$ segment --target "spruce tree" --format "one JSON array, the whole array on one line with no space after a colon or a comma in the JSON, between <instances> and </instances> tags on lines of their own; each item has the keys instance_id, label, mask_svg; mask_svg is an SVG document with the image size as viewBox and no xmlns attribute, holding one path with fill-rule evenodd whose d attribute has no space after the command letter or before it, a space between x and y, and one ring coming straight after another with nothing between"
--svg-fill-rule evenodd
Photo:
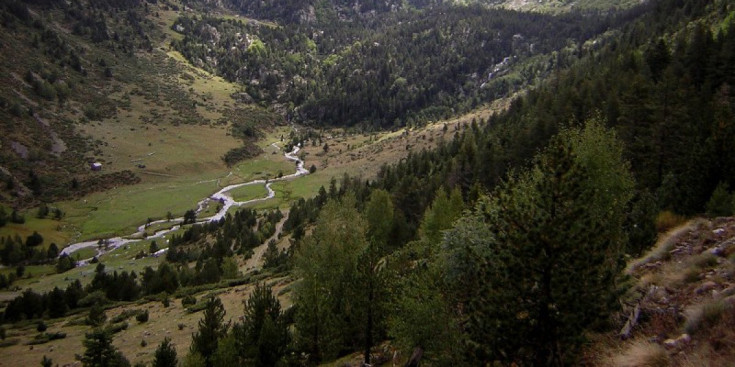
<instances>
[{"instance_id":1,"label":"spruce tree","mask_svg":"<svg viewBox=\"0 0 735 367\"><path fill-rule=\"evenodd\" d=\"M623 227L626 216L625 210L632 191L633 183L615 135L592 121L585 128L565 130L555 138L530 171L515 176L499 187L490 198L480 199L473 215L462 219L446 236L442 254L435 261L444 272L442 278L446 281L450 299L460 304L471 360L526 365L559 365L572 363L584 330L603 324L607 316L615 307L618 294L616 279L621 269L621 261L626 239Z\"/></svg>"},{"instance_id":2,"label":"spruce tree","mask_svg":"<svg viewBox=\"0 0 735 367\"><path fill-rule=\"evenodd\" d=\"M227 335L229 324L224 323L225 310L219 298L213 296L207 302L203 317L198 323L199 329L192 337L191 352L200 354L204 358L207 367L212 367L212 362L211 357L217 349L218 341Z\"/></svg>"},{"instance_id":3,"label":"spruce tree","mask_svg":"<svg viewBox=\"0 0 735 367\"><path fill-rule=\"evenodd\" d=\"M321 211L312 235L304 239L296 254L295 270L302 279L295 291L294 298L298 306L295 317L297 342L308 353L313 361L334 358L340 350L357 347L361 328L359 321L364 310L364 299L358 286L359 275L357 271L360 257L367 248L367 241L365 237L366 223L355 207L356 203L354 196L348 194L340 200L330 199Z\"/></svg>"},{"instance_id":4,"label":"spruce tree","mask_svg":"<svg viewBox=\"0 0 735 367\"><path fill-rule=\"evenodd\" d=\"M161 343L156 350L154 356L153 367L176 367L178 363L177 353L171 342L170 338L166 337Z\"/></svg>"},{"instance_id":5,"label":"spruce tree","mask_svg":"<svg viewBox=\"0 0 735 367\"><path fill-rule=\"evenodd\" d=\"M86 334L83 343L85 350L84 354L81 358L82 365L85 367L120 367L131 366L128 361L112 344L111 336L104 330L98 328Z\"/></svg>"},{"instance_id":6,"label":"spruce tree","mask_svg":"<svg viewBox=\"0 0 735 367\"><path fill-rule=\"evenodd\" d=\"M276 364L285 353L289 338L287 326L283 318L280 303L274 295L271 287L259 282L244 304L243 322L235 325L232 333L235 339L235 345L242 360L256 366L271 366Z\"/></svg>"}]
</instances>

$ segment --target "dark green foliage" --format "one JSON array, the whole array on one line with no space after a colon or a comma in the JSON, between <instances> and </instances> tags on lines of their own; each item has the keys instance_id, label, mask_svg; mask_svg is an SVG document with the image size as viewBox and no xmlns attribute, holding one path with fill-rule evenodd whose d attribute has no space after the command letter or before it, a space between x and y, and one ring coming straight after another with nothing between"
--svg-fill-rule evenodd
<instances>
[{"instance_id":1,"label":"dark green foliage","mask_svg":"<svg viewBox=\"0 0 735 367\"><path fill-rule=\"evenodd\" d=\"M49 358L45 355L44 355L41 362L41 366L44 367L51 367L53 366L53 362L51 358Z\"/></svg>"},{"instance_id":2,"label":"dark green foliage","mask_svg":"<svg viewBox=\"0 0 735 367\"><path fill-rule=\"evenodd\" d=\"M277 248L275 240L269 240L266 251L263 256L264 260L263 268L269 268L279 270L288 265L289 256L287 251L281 251Z\"/></svg>"},{"instance_id":3,"label":"dark green foliage","mask_svg":"<svg viewBox=\"0 0 735 367\"><path fill-rule=\"evenodd\" d=\"M153 363L153 367L177 367L178 361L176 350L172 344L170 339L167 336L161 343L155 351Z\"/></svg>"},{"instance_id":4,"label":"dark green foliage","mask_svg":"<svg viewBox=\"0 0 735 367\"><path fill-rule=\"evenodd\" d=\"M24 224L25 222L25 218L15 209L14 209L11 214L10 218L10 222L18 224Z\"/></svg>"},{"instance_id":5,"label":"dark green foliage","mask_svg":"<svg viewBox=\"0 0 735 367\"><path fill-rule=\"evenodd\" d=\"M104 309L99 302L93 305L90 309L88 315L86 319L86 323L91 326L96 327L101 326L106 321L107 317L105 313Z\"/></svg>"},{"instance_id":6,"label":"dark green foliage","mask_svg":"<svg viewBox=\"0 0 735 367\"><path fill-rule=\"evenodd\" d=\"M729 216L733 214L733 195L728 190L727 184L720 183L716 187L706 205L707 214L714 217L719 216Z\"/></svg>"},{"instance_id":7,"label":"dark green foliage","mask_svg":"<svg viewBox=\"0 0 735 367\"><path fill-rule=\"evenodd\" d=\"M284 356L290 339L286 323L278 301L274 295L271 287L259 282L244 304L243 322L235 324L232 329L232 335L234 339L234 346L237 351L237 358L244 364L256 366L274 366Z\"/></svg>"},{"instance_id":8,"label":"dark green foliage","mask_svg":"<svg viewBox=\"0 0 735 367\"><path fill-rule=\"evenodd\" d=\"M43 243L43 238L38 232L34 231L32 235L28 236L26 240L26 246L28 247L32 247L37 246Z\"/></svg>"},{"instance_id":9,"label":"dark green foliage","mask_svg":"<svg viewBox=\"0 0 735 367\"><path fill-rule=\"evenodd\" d=\"M229 150L222 158L225 163L229 166L231 166L237 163L246 159L252 158L262 153L262 150L258 146L251 144Z\"/></svg>"},{"instance_id":10,"label":"dark green foliage","mask_svg":"<svg viewBox=\"0 0 735 367\"><path fill-rule=\"evenodd\" d=\"M192 209L185 211L185 213L183 218L183 224L192 224L196 222L196 211Z\"/></svg>"},{"instance_id":11,"label":"dark green foliage","mask_svg":"<svg viewBox=\"0 0 735 367\"><path fill-rule=\"evenodd\" d=\"M62 273L74 268L76 266L76 262L69 256L65 254L64 254L59 257L57 261L56 268L57 273Z\"/></svg>"},{"instance_id":12,"label":"dark green foliage","mask_svg":"<svg viewBox=\"0 0 735 367\"><path fill-rule=\"evenodd\" d=\"M178 274L175 268L171 264L164 262L154 271L151 267L146 267L142 275L141 286L142 291L147 294L157 294L163 292L173 294L179 286Z\"/></svg>"},{"instance_id":13,"label":"dark green foliage","mask_svg":"<svg viewBox=\"0 0 735 367\"><path fill-rule=\"evenodd\" d=\"M146 311L140 312L136 315L136 320L140 323L144 323L148 321L149 317L149 315L148 310L144 310Z\"/></svg>"},{"instance_id":14,"label":"dark green foliage","mask_svg":"<svg viewBox=\"0 0 735 367\"><path fill-rule=\"evenodd\" d=\"M111 300L118 300L129 301L137 299L141 292L141 288L136 281L137 275L133 272L129 273L125 271L118 274L116 270L110 274L106 272L104 264L98 263L95 271L95 275L88 287L87 291L90 292L97 290L103 291L106 297Z\"/></svg>"},{"instance_id":15,"label":"dark green foliage","mask_svg":"<svg viewBox=\"0 0 735 367\"><path fill-rule=\"evenodd\" d=\"M39 207L37 215L38 218L45 218L49 213L49 207L44 203L42 203Z\"/></svg>"},{"instance_id":16,"label":"dark green foliage","mask_svg":"<svg viewBox=\"0 0 735 367\"><path fill-rule=\"evenodd\" d=\"M340 200L329 200L321 212L313 233L300 244L295 261L295 271L303 279L294 292L294 300L299 306L296 311L295 320L297 331L296 340L302 349L308 352L313 361L328 360L336 357L340 350L350 350L362 346L360 335L365 325L363 322L366 309L365 298L361 289L361 260L368 246L365 236L367 224L357 211L354 197L347 195Z\"/></svg>"},{"instance_id":17,"label":"dark green foliage","mask_svg":"<svg viewBox=\"0 0 735 367\"><path fill-rule=\"evenodd\" d=\"M185 307L193 305L197 303L197 301L195 297L191 295L187 295L183 297L181 301L182 306Z\"/></svg>"},{"instance_id":18,"label":"dark green foliage","mask_svg":"<svg viewBox=\"0 0 735 367\"><path fill-rule=\"evenodd\" d=\"M85 367L120 367L131 366L128 361L112 344L111 336L104 330L98 328L86 334L83 343L85 350L84 354L81 358L82 365Z\"/></svg>"},{"instance_id":19,"label":"dark green foliage","mask_svg":"<svg viewBox=\"0 0 735 367\"><path fill-rule=\"evenodd\" d=\"M541 62L518 76L507 77L509 67L531 56L562 48L566 42L582 42L591 36L607 28L612 22L595 16L582 17L578 16L559 17L488 9L478 6L457 7L442 6L419 12L400 12L382 17L357 18L347 22L324 18L318 25L302 24L273 28L207 17L201 18L180 17L173 27L186 35L181 41L174 41L173 46L192 62L198 62L228 79L245 83L247 93L256 100L288 106L291 118L332 125L340 124L390 127L408 125L443 118L475 107L482 101L507 93L513 88L550 73L553 61ZM250 34L254 41L245 44L237 34ZM308 37L316 32L324 34L318 37Z\"/></svg>"},{"instance_id":20,"label":"dark green foliage","mask_svg":"<svg viewBox=\"0 0 735 367\"><path fill-rule=\"evenodd\" d=\"M48 304L49 316L52 318L56 318L63 317L66 313L69 307L68 308L66 297L66 293L57 287L53 287L55 288L48 294Z\"/></svg>"},{"instance_id":21,"label":"dark green foliage","mask_svg":"<svg viewBox=\"0 0 735 367\"><path fill-rule=\"evenodd\" d=\"M47 250L47 257L50 259L55 259L58 255L59 250L58 249L57 245L55 243L51 243L49 246L49 248Z\"/></svg>"},{"instance_id":22,"label":"dark green foliage","mask_svg":"<svg viewBox=\"0 0 735 367\"><path fill-rule=\"evenodd\" d=\"M217 348L218 341L226 336L228 331L229 325L224 323L225 310L220 300L216 297L212 297L207 301L203 316L198 325L198 331L192 337L192 343L190 348L191 352L200 354L205 360L208 367L212 366L212 357Z\"/></svg>"}]
</instances>

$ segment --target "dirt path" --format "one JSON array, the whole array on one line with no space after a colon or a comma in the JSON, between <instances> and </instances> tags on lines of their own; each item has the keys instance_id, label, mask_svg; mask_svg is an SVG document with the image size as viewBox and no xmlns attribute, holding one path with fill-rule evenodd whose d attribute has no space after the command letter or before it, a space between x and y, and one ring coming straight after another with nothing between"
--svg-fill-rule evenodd
<instances>
[{"instance_id":1,"label":"dirt path","mask_svg":"<svg viewBox=\"0 0 735 367\"><path fill-rule=\"evenodd\" d=\"M254 253L246 262L244 266L245 272L258 269L262 267L264 253L267 251L268 243L272 240L278 241L280 235L282 231L283 226L285 222L288 218L289 212L285 211L282 219L276 224L274 233L271 237L264 241L264 243L254 249Z\"/></svg>"}]
</instances>

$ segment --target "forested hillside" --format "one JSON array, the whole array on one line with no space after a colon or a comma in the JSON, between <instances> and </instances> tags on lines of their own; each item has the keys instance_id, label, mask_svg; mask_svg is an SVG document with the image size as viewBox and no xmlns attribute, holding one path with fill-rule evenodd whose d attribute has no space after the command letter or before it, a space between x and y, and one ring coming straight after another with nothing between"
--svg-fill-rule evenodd
<instances>
[{"instance_id":1,"label":"forested hillside","mask_svg":"<svg viewBox=\"0 0 735 367\"><path fill-rule=\"evenodd\" d=\"M342 206L355 207L367 223L350 226L366 237L343 238L328 229L348 225L338 218L351 218L323 199L302 202L291 209L290 226L296 228L313 220L315 231L296 246L295 269L305 282L296 291L298 336L319 359L372 342L374 335L387 337L437 364L461 360L470 366L497 360L503 364L538 365L576 364L577 352L587 334L621 326L612 315L619 309L618 297L627 289L620 272L626 256L640 256L654 241L657 226L664 226L673 213L733 214L733 198L728 189L733 184L727 145L731 140L733 99L729 90L733 78L732 7L726 2L708 4L678 1L660 1L606 42L586 52L566 70L556 74L541 87L516 100L508 111L454 133L457 139L435 151L413 155L405 162L384 168L378 180L367 185L344 178L341 190L333 189L335 199L343 192ZM371 299L365 310L353 312L355 305L335 304L311 291L318 284L338 292L348 292L322 269L343 264L342 255L352 260L344 271L355 276L358 292L344 299ZM379 196L390 195L388 214L375 217L371 209ZM331 344L330 332L337 332L361 322L364 329L343 335L338 345ZM322 301L339 310L338 315L318 313ZM386 244L373 234L379 226L391 234ZM316 320L336 328L316 331L312 326ZM335 242L346 244L343 250L329 247ZM384 218L388 223L373 223L371 218ZM461 215L462 208L471 208L471 212ZM425 192L437 192L432 200Z\"/></svg>"},{"instance_id":2,"label":"forested hillside","mask_svg":"<svg viewBox=\"0 0 735 367\"><path fill-rule=\"evenodd\" d=\"M641 10L609 16L573 14L558 16L489 9L480 6L442 7L418 12L398 12L372 18L343 20L327 17L314 24L269 26L261 23L209 17L181 17L173 28L186 36L172 45L193 63L246 86L247 93L255 100L268 105L275 104L294 121L327 126L355 125L384 128L411 126L469 111L485 103L543 79L576 57L586 41L618 26Z\"/></svg>"},{"instance_id":3,"label":"forested hillside","mask_svg":"<svg viewBox=\"0 0 735 367\"><path fill-rule=\"evenodd\" d=\"M44 293L27 290L7 305L3 321L58 317L88 309L89 315L76 320L96 328L84 336L83 365L126 365L127 360L112 343L111 335L128 327L124 314L106 323L102 306L108 302L131 302L145 298L169 306L169 297L179 297L187 313L203 312L184 355L173 350L167 335L154 354L153 364L195 366L348 364L430 366L702 365L733 360L735 353L726 330L735 318L731 287L735 265L728 222L716 219L699 233L689 232L673 251L670 244L628 267L628 263L649 251L659 235L693 215L728 216L735 214L735 159L732 154L735 142L735 6L730 1L652 0L623 11L589 11L555 15L492 9L485 4L462 5L410 2L257 2L224 0L185 2L170 29L176 34L168 44L194 65L243 86L237 99L266 107L298 125L284 145L329 150L325 127L348 127L365 131L404 127L400 137L423 125L478 108L495 99L521 91L508 107L488 118L442 126L438 148L416 152L382 167L375 178L345 174L282 210L256 211L246 208L231 212L219 220L197 224L194 209L184 215L185 228L170 237L165 262L137 273L124 271L108 273L99 263L88 286L76 283ZM688 303L666 294L723 296L695 311L646 307L656 300L677 305ZM601 349L622 335L654 351L629 355L622 363ZM267 240L263 267L240 277L240 264ZM250 294L236 296L243 316L228 322L223 299L251 284ZM234 126L232 133L254 138L259 132L250 120ZM18 254L25 244L6 240L3 259ZM53 253L30 252L33 258L55 257ZM663 268L667 274L638 279ZM670 258L680 262L671 268L661 264ZM640 329L664 330L654 337Z\"/></svg>"},{"instance_id":4,"label":"forested hillside","mask_svg":"<svg viewBox=\"0 0 735 367\"><path fill-rule=\"evenodd\" d=\"M733 77L733 7L726 2L656 1L636 10L637 18L582 48L558 65L545 82L513 102L507 112L448 131L455 139L435 150L411 155L406 161L384 167L375 181L344 177L312 199L297 202L283 228L293 233L290 264L299 280L293 294L295 305L293 345L315 363L364 350L364 361L387 358L373 346L386 339L427 364L577 365L588 336L620 327L621 297L627 288L622 271L627 258L639 256L653 244L657 229L665 228L676 213L733 214L733 198L729 191L735 177L729 169L733 100L729 90Z\"/></svg>"},{"instance_id":5,"label":"forested hillside","mask_svg":"<svg viewBox=\"0 0 735 367\"><path fill-rule=\"evenodd\" d=\"M0 203L19 208L84 196L91 193L141 182L140 167L129 163L133 154L142 156L142 150L161 143L167 127L175 131L182 125L207 127L237 125L232 134L244 143L227 154L224 160L229 165L261 152L252 144L262 127L281 123L282 119L264 109L236 102L226 91L211 92L195 85L207 76L191 68L182 68L174 57L158 46L168 43L167 14L180 6L174 3L137 1L13 1L0 3L1 34L0 39L0 64L2 68L0 98L0 117L2 121L0 143ZM127 140L141 143L127 152L110 152L122 146L111 140L124 137L117 130L126 131L132 136ZM134 132L158 128L158 140L144 144L144 135ZM101 162L105 169L97 173L89 172L91 162ZM172 169L168 166L149 169Z\"/></svg>"}]
</instances>

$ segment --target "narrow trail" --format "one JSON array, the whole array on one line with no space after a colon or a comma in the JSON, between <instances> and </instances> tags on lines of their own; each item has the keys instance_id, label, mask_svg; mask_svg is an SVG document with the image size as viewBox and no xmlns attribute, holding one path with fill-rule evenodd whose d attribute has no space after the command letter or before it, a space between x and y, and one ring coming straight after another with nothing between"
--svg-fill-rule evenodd
<instances>
[{"instance_id":1,"label":"narrow trail","mask_svg":"<svg viewBox=\"0 0 735 367\"><path fill-rule=\"evenodd\" d=\"M253 254L246 262L244 266L245 272L261 267L264 260L263 257L268 247L268 243L272 240L278 241L280 235L282 231L283 226L285 222L288 218L289 213L290 212L286 211L282 219L276 224L274 233L271 237L267 239L259 246L253 249Z\"/></svg>"},{"instance_id":2,"label":"narrow trail","mask_svg":"<svg viewBox=\"0 0 735 367\"><path fill-rule=\"evenodd\" d=\"M294 179L310 173L304 167L304 163L297 155L300 149L297 145L292 151L284 154L285 158L296 163L296 171L292 174L269 180L253 180L248 182L226 186L208 197L201 200L197 205L196 214L198 215L214 202L218 202L221 206L218 212L209 217L200 219L195 223L205 223L222 220L232 206L239 207L245 205L264 201L273 198L275 194L271 187L271 183ZM149 239L164 238L168 234L181 228L184 217L154 221L139 227L136 232L126 236L120 236L97 240L86 241L72 244L61 250L59 255L69 255L83 248L98 247L97 257L127 244ZM260 184L264 185L268 192L265 197L244 201L235 201L229 192L240 187ZM149 226L165 223L174 225L169 228L160 230L151 235L145 235ZM86 265L92 258L78 261L78 265ZM258 262L267 247L267 240L264 247L258 258ZM280 226L277 226L276 234L280 233L283 222L279 222ZM163 254L168 249L163 249L155 254L159 255ZM275 143L271 143L275 148L282 149Z\"/></svg>"}]
</instances>

